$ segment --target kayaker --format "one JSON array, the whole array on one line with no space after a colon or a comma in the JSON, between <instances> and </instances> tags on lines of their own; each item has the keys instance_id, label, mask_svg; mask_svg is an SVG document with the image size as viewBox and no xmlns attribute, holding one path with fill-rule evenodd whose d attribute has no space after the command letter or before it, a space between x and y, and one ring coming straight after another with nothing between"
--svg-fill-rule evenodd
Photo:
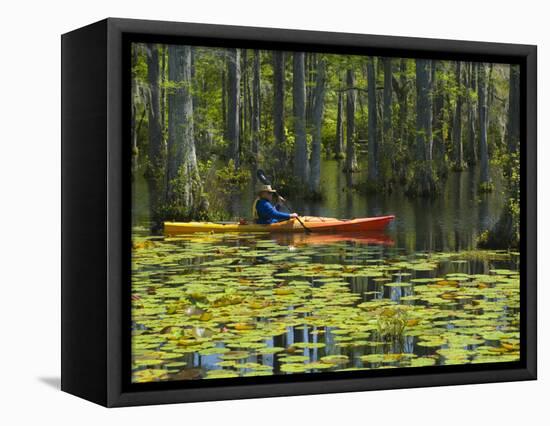
<instances>
[{"instance_id":1,"label":"kayaker","mask_svg":"<svg viewBox=\"0 0 550 426\"><path fill-rule=\"evenodd\" d=\"M278 210L278 206L274 205L275 203L276 191L269 185L259 185L256 192L257 196L254 201L252 211L255 223L260 224L271 224L288 220L292 218L298 218L298 213L285 213Z\"/></svg>"}]
</instances>

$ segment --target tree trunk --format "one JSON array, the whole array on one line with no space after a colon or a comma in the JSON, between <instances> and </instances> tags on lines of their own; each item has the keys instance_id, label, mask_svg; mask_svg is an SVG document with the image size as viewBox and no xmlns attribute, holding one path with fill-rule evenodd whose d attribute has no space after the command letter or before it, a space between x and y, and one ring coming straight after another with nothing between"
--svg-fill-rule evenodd
<instances>
[{"instance_id":1,"label":"tree trunk","mask_svg":"<svg viewBox=\"0 0 550 426\"><path fill-rule=\"evenodd\" d=\"M376 86L375 63L375 57L369 57L367 65L368 91L368 178L371 185L376 185L378 180L379 150L377 138L377 101Z\"/></svg>"},{"instance_id":2,"label":"tree trunk","mask_svg":"<svg viewBox=\"0 0 550 426\"><path fill-rule=\"evenodd\" d=\"M430 71L429 67L430 61L417 59L416 64L417 104L416 125L416 160L421 161L429 160L428 155L429 147L432 142L432 125L431 121L432 99L432 95L430 89Z\"/></svg>"},{"instance_id":3,"label":"tree trunk","mask_svg":"<svg viewBox=\"0 0 550 426\"><path fill-rule=\"evenodd\" d=\"M518 65L510 65L509 78L509 89L508 112L507 137L507 142L508 148L511 153L515 153L519 147L520 107L520 73Z\"/></svg>"},{"instance_id":4,"label":"tree trunk","mask_svg":"<svg viewBox=\"0 0 550 426\"><path fill-rule=\"evenodd\" d=\"M165 45L159 52L162 56L161 66L160 87L160 95L161 123L161 127L164 131L166 128L166 109L167 111L166 104L166 84L167 58L167 48Z\"/></svg>"},{"instance_id":5,"label":"tree trunk","mask_svg":"<svg viewBox=\"0 0 550 426\"><path fill-rule=\"evenodd\" d=\"M132 177L133 180L134 174L138 170L139 161L138 134L137 118L139 101L139 97L138 93L139 89L137 85L137 79L133 72L132 74L131 89L132 102L131 111L132 146L132 159L131 163ZM132 59L134 65L138 62L138 49L137 45L132 45Z\"/></svg>"},{"instance_id":6,"label":"tree trunk","mask_svg":"<svg viewBox=\"0 0 550 426\"><path fill-rule=\"evenodd\" d=\"M223 135L224 139L227 139L227 88L226 73L226 69L222 67L221 76L221 109L222 123Z\"/></svg>"},{"instance_id":7,"label":"tree trunk","mask_svg":"<svg viewBox=\"0 0 550 426\"><path fill-rule=\"evenodd\" d=\"M157 45L153 44L148 46L147 53L148 81L150 92L150 98L148 112L148 133L149 137L148 152L148 163L145 175L147 182L149 194L150 219L154 230L158 227L158 210L163 199L164 165L165 159L161 117L160 76L159 50Z\"/></svg>"},{"instance_id":8,"label":"tree trunk","mask_svg":"<svg viewBox=\"0 0 550 426\"><path fill-rule=\"evenodd\" d=\"M313 111L314 105L314 99L315 93L314 89L316 76L315 75L316 69L317 55L314 53L305 54L305 65L307 82L306 87L306 124L312 122Z\"/></svg>"},{"instance_id":9,"label":"tree trunk","mask_svg":"<svg viewBox=\"0 0 550 426\"><path fill-rule=\"evenodd\" d=\"M392 85L393 77L393 62L391 58L383 58L384 83L383 100L383 111L382 116L383 120L382 141L379 156L380 164L379 169L382 182L386 189L389 189L394 176L393 173L397 166L393 153L394 149L393 130L392 126L393 94L393 89Z\"/></svg>"},{"instance_id":10,"label":"tree trunk","mask_svg":"<svg viewBox=\"0 0 550 426\"><path fill-rule=\"evenodd\" d=\"M384 58L383 61L384 74L383 115L383 145L387 148L383 151L387 152L391 152L390 146L393 144L392 125L392 107L393 103L392 94L393 94L392 87L392 58Z\"/></svg>"},{"instance_id":11,"label":"tree trunk","mask_svg":"<svg viewBox=\"0 0 550 426\"><path fill-rule=\"evenodd\" d=\"M273 77L274 97L273 108L274 130L275 143L274 156L279 162L279 168L281 171L286 162L286 157L284 149L285 138L284 109L285 77L285 63L284 52L278 51L273 51Z\"/></svg>"},{"instance_id":12,"label":"tree trunk","mask_svg":"<svg viewBox=\"0 0 550 426\"><path fill-rule=\"evenodd\" d=\"M325 86L325 59L321 59L317 61L315 92L313 96L314 102L312 113L313 131L311 161L311 172L310 189L313 195L318 196L321 194L320 182L321 166L321 134L323 113Z\"/></svg>"},{"instance_id":13,"label":"tree trunk","mask_svg":"<svg viewBox=\"0 0 550 426\"><path fill-rule=\"evenodd\" d=\"M257 168L260 142L260 78L261 80L260 71L260 51L255 49L254 53L253 74L252 119L251 127L252 129L252 149L255 165Z\"/></svg>"},{"instance_id":14,"label":"tree trunk","mask_svg":"<svg viewBox=\"0 0 550 426\"><path fill-rule=\"evenodd\" d=\"M456 74L455 74L457 89L457 94L453 125L453 144L455 168L458 170L463 170L464 166L463 148L462 139L462 104L463 100L462 89L463 91L461 73L461 61L456 61Z\"/></svg>"},{"instance_id":15,"label":"tree trunk","mask_svg":"<svg viewBox=\"0 0 550 426\"><path fill-rule=\"evenodd\" d=\"M247 49L242 49L241 54L241 94L240 121L240 147L239 151L243 151L248 144L250 133L250 124L248 118L250 115L251 105L249 79Z\"/></svg>"},{"instance_id":16,"label":"tree trunk","mask_svg":"<svg viewBox=\"0 0 550 426\"><path fill-rule=\"evenodd\" d=\"M476 144L476 112L475 103L472 99L472 95L476 90L476 78L477 68L473 63L469 63L469 76L468 87L469 95L467 99L468 117L468 136L467 153L466 157L467 161L470 165L474 165L478 163L478 158Z\"/></svg>"},{"instance_id":17,"label":"tree trunk","mask_svg":"<svg viewBox=\"0 0 550 426\"><path fill-rule=\"evenodd\" d=\"M434 156L438 170L444 174L445 164L445 150L443 130L444 116L444 101L442 83L438 78L438 71L440 68L440 63L434 60L432 64L432 82L434 102L433 103L433 132Z\"/></svg>"},{"instance_id":18,"label":"tree trunk","mask_svg":"<svg viewBox=\"0 0 550 426\"><path fill-rule=\"evenodd\" d=\"M431 61L423 59L416 59L416 90L417 94L416 99L417 106L416 121L416 143L415 156L416 160L413 171L413 178L409 183L407 190L407 195L429 197L434 195L437 191L437 187L429 152L432 143L432 109L433 109L431 77Z\"/></svg>"},{"instance_id":19,"label":"tree trunk","mask_svg":"<svg viewBox=\"0 0 550 426\"><path fill-rule=\"evenodd\" d=\"M486 121L486 125L488 136L490 132L492 116L491 111L491 107L494 103L495 90L493 73L494 69L494 65L495 64L491 63L487 66L489 67L488 75L486 75L487 82L486 97L486 112L485 117ZM491 153L488 145L488 157ZM496 139L496 135L493 139L494 140ZM495 135L495 132L492 133Z\"/></svg>"},{"instance_id":20,"label":"tree trunk","mask_svg":"<svg viewBox=\"0 0 550 426\"><path fill-rule=\"evenodd\" d=\"M308 183L308 178L307 144L306 135L306 94L305 75L304 52L295 52L293 55L293 107L295 144L294 149L294 175L303 183Z\"/></svg>"},{"instance_id":21,"label":"tree trunk","mask_svg":"<svg viewBox=\"0 0 550 426\"><path fill-rule=\"evenodd\" d=\"M483 62L479 64L478 92L480 137L480 164L481 168L480 173L480 184L482 189L490 189L486 186L490 183L488 153L487 128L487 89L486 66Z\"/></svg>"},{"instance_id":22,"label":"tree trunk","mask_svg":"<svg viewBox=\"0 0 550 426\"><path fill-rule=\"evenodd\" d=\"M174 217L187 218L192 216L194 208L199 201L201 186L197 163L194 139L193 100L191 87L192 57L192 46L170 45L168 49L169 57L169 80L175 88L168 98L169 107L168 152L168 202L174 208Z\"/></svg>"},{"instance_id":23,"label":"tree trunk","mask_svg":"<svg viewBox=\"0 0 550 426\"><path fill-rule=\"evenodd\" d=\"M406 73L407 63L407 59L401 59L400 64L400 70L399 85L400 89L398 94L399 108L399 121L398 125L399 133L399 140L401 145L406 145L408 138L407 126L408 106L407 100L408 96L408 83Z\"/></svg>"},{"instance_id":24,"label":"tree trunk","mask_svg":"<svg viewBox=\"0 0 550 426\"><path fill-rule=\"evenodd\" d=\"M241 54L240 49L233 48L228 50L228 120L227 136L230 146L230 157L234 162L235 169L239 168L240 164L240 116L241 102L240 98L241 84Z\"/></svg>"},{"instance_id":25,"label":"tree trunk","mask_svg":"<svg viewBox=\"0 0 550 426\"><path fill-rule=\"evenodd\" d=\"M341 90L339 90L338 93L337 117L336 128L336 137L335 150L334 154L335 158L339 159L343 157L344 145L344 138L343 115L343 94Z\"/></svg>"},{"instance_id":26,"label":"tree trunk","mask_svg":"<svg viewBox=\"0 0 550 426\"><path fill-rule=\"evenodd\" d=\"M355 79L354 71L352 69L348 69L346 75L346 82L347 86L346 95L346 154L345 172L353 172L357 170L357 162L354 144L355 142L355 116L356 98Z\"/></svg>"}]
</instances>

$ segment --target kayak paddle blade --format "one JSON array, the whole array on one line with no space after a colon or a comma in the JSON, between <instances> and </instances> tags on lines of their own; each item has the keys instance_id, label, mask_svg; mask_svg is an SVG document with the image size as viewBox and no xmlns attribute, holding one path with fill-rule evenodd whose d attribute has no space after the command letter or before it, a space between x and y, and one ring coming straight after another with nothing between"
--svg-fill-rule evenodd
<instances>
[{"instance_id":1,"label":"kayak paddle blade","mask_svg":"<svg viewBox=\"0 0 550 426\"><path fill-rule=\"evenodd\" d=\"M271 185L271 183L263 171L264 170L258 169L256 173L256 175L258 179L262 184L267 185Z\"/></svg>"}]
</instances>

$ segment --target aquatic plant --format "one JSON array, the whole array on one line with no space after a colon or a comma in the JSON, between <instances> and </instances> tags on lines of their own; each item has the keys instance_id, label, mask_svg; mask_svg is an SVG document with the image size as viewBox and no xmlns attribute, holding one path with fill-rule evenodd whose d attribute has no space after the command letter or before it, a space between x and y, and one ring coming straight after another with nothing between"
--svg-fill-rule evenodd
<instances>
[{"instance_id":1,"label":"aquatic plant","mask_svg":"<svg viewBox=\"0 0 550 426\"><path fill-rule=\"evenodd\" d=\"M377 329L379 334L382 339L402 339L404 331L407 325L408 318L407 313L404 309L396 308L384 308L379 314L377 320Z\"/></svg>"},{"instance_id":2,"label":"aquatic plant","mask_svg":"<svg viewBox=\"0 0 550 426\"><path fill-rule=\"evenodd\" d=\"M132 255L132 380L138 382L209 379L280 374L315 373L346 370L512 361L519 359L519 257L517 253L504 251L420 252L407 254L393 248L346 241L296 245L253 234L197 234L178 238L134 237Z\"/></svg>"}]
</instances>

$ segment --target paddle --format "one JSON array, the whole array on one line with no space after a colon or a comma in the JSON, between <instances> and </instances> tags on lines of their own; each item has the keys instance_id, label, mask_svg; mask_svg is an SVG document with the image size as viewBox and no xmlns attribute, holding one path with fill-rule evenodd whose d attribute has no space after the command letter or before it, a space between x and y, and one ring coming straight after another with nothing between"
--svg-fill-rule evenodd
<instances>
[{"instance_id":1,"label":"paddle","mask_svg":"<svg viewBox=\"0 0 550 426\"><path fill-rule=\"evenodd\" d=\"M271 185L271 182L267 177L263 171L264 170L258 169L256 173L257 177L262 184L267 185ZM306 233L311 233L312 231L311 229L305 226L305 225L299 217L295 217L304 229ZM287 204L285 199L276 192L275 193L275 194L283 203L286 207L290 210L290 209Z\"/></svg>"}]
</instances>

